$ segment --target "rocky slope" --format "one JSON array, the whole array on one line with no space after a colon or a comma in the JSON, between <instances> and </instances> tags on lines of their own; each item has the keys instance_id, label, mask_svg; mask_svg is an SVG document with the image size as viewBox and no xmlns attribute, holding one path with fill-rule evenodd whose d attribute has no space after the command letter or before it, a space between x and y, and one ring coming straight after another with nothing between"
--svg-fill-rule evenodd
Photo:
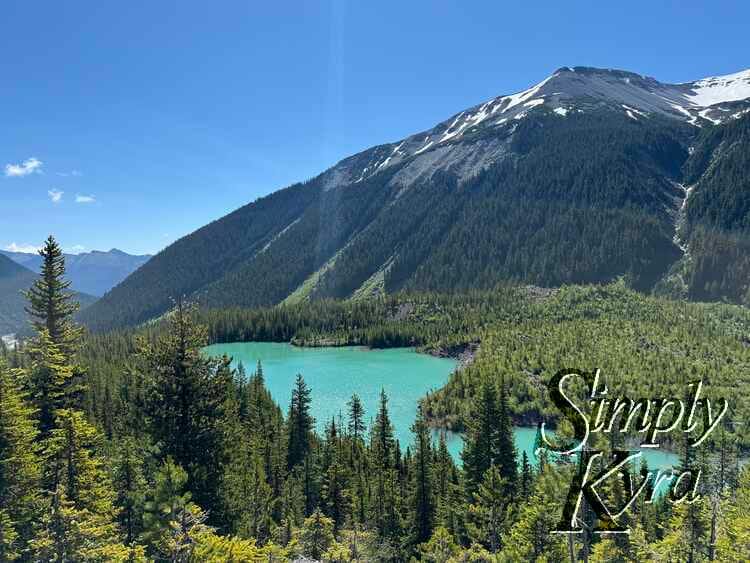
<instances>
[{"instance_id":1,"label":"rocky slope","mask_svg":"<svg viewBox=\"0 0 750 563\"><path fill-rule=\"evenodd\" d=\"M697 187L710 168L696 165L696 158L714 159L725 149L717 145L707 158L708 132L732 128L750 122L750 71L683 84L667 84L631 72L567 66L523 92L497 97L459 113L428 130L389 144L377 146L345 159L307 183L294 185L246 206L174 243L138 270L81 317L96 330L140 323L163 313L175 297L186 295L210 306L255 306L327 297L360 298L401 289L460 290L490 287L503 279L552 287L567 283L604 282L623 275L637 289L675 291L675 269L694 243L692 217L701 214L686 196L699 202L700 187L688 193L687 178ZM742 290L727 290L729 281L712 293L715 298L735 298ZM716 181L731 193L734 188L730 175L724 174ZM683 275L685 294L699 295ZM692 225L683 235L678 232L682 224ZM710 230L720 227L700 220ZM746 236L735 229L733 236Z\"/></svg>"}]
</instances>

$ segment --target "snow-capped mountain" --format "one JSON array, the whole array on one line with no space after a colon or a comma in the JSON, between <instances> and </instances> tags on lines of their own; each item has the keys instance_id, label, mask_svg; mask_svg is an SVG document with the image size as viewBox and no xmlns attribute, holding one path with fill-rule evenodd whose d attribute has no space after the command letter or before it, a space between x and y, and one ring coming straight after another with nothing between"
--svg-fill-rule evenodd
<instances>
[{"instance_id":1,"label":"snow-capped mountain","mask_svg":"<svg viewBox=\"0 0 750 563\"><path fill-rule=\"evenodd\" d=\"M431 128L395 142L376 146L344 159L310 181L285 188L249 204L183 238L155 256L81 315L93 330L135 324L157 317L171 306L173 297L187 295L210 307L253 307L323 298L357 298L396 291L445 291L492 288L501 280L551 286L569 283L599 283L623 276L637 289L708 300L750 301L750 176L740 171L750 170L750 71L673 85L627 71L566 66L524 91L497 97L455 114Z\"/></svg>"},{"instance_id":2,"label":"snow-capped mountain","mask_svg":"<svg viewBox=\"0 0 750 563\"><path fill-rule=\"evenodd\" d=\"M408 184L425 173L451 166L462 178L473 174L507 154L507 143L497 142L514 132L520 121L531 115L549 113L564 118L572 114L591 112L607 109L618 112L635 121L653 118L667 118L687 123L696 127L721 123L750 111L750 69L730 75L711 77L684 84L669 84L628 71L582 67L563 67L537 84L521 92L497 97L461 112L430 129L397 142L376 147L343 161L331 171L331 185L358 181L411 158L411 163L395 181ZM473 142L470 152L461 143L465 140ZM481 140L488 133L495 137L491 140ZM367 162L362 166L363 156Z\"/></svg>"}]
</instances>

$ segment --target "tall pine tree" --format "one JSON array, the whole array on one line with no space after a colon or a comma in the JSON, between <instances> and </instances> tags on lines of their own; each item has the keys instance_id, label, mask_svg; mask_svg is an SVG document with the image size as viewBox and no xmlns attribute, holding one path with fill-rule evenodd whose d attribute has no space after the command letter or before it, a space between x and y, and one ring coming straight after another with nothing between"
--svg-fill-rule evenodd
<instances>
[{"instance_id":1,"label":"tall pine tree","mask_svg":"<svg viewBox=\"0 0 750 563\"><path fill-rule=\"evenodd\" d=\"M38 279L26 293L29 304L26 310L30 316L34 327L38 333L46 332L53 343L68 361L78 347L83 330L73 322L73 316L79 309L79 305L74 299L73 295L69 290L70 282L64 278L65 272L65 260L62 250L54 238L50 236L45 242L44 247L38 252L42 258L41 272Z\"/></svg>"}]
</instances>

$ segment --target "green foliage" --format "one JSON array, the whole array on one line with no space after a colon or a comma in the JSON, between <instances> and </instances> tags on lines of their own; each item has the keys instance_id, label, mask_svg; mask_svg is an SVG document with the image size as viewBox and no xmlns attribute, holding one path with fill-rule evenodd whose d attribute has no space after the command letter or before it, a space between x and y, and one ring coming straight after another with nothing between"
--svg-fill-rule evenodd
<instances>
[{"instance_id":1,"label":"green foliage","mask_svg":"<svg viewBox=\"0 0 750 563\"><path fill-rule=\"evenodd\" d=\"M750 467L746 466L742 472L736 489L724 502L724 520L720 528L717 544L720 560L735 563L739 563L750 551Z\"/></svg>"},{"instance_id":2,"label":"green foliage","mask_svg":"<svg viewBox=\"0 0 750 563\"><path fill-rule=\"evenodd\" d=\"M212 506L218 502L218 484L221 472L217 446L221 443L220 421L229 395L231 376L228 366L229 359L210 359L201 355L201 347L207 344L205 330L193 322L190 307L180 302L169 319L169 329L152 344L143 341L140 354L146 382L145 411L151 435L164 456L171 456L177 464L189 470L190 476L189 486L199 503Z\"/></svg>"},{"instance_id":3,"label":"green foliage","mask_svg":"<svg viewBox=\"0 0 750 563\"><path fill-rule=\"evenodd\" d=\"M322 514L321 510L316 510L312 515L305 520L300 536L300 540L303 551L303 553L313 559L321 559L334 541L333 530L333 521Z\"/></svg>"},{"instance_id":4,"label":"green foliage","mask_svg":"<svg viewBox=\"0 0 750 563\"><path fill-rule=\"evenodd\" d=\"M450 169L423 175L405 188L397 175L410 160L350 184L337 185L333 177L347 172L335 168L303 185L295 185L254 202L184 238L166 249L81 316L95 330L132 326L157 318L170 308L170 298L186 295L211 308L252 308L310 300L356 298L405 290L450 292L492 288L502 281L553 287L569 284L607 283L621 277L643 292L652 290L678 262L687 269L688 295L696 299L743 301L747 294L748 164L748 116L716 127L700 129L654 116L646 125L602 109L561 118L544 112L519 122L507 142L508 155L471 178L459 179ZM689 250L686 256L674 241L676 221ZM678 184L693 187L682 218L681 205L685 193Z\"/></svg>"},{"instance_id":5,"label":"green foliage","mask_svg":"<svg viewBox=\"0 0 750 563\"><path fill-rule=\"evenodd\" d=\"M98 514L87 508L80 508L78 503L72 502L65 493L64 486L60 486L52 495L50 507L39 523L40 531L30 543L30 550L34 561L57 561L108 562L145 561L142 548L128 548L119 542L116 529L107 514Z\"/></svg>"},{"instance_id":6,"label":"green foliage","mask_svg":"<svg viewBox=\"0 0 750 563\"><path fill-rule=\"evenodd\" d=\"M162 464L155 475L155 481L148 499L144 506L143 526L144 530L144 538L147 543L157 546L163 546L171 529L171 522L174 522L183 511L190 509L193 505L190 501L192 495L186 488L188 477L187 472L175 463L171 458L167 458Z\"/></svg>"},{"instance_id":7,"label":"green foliage","mask_svg":"<svg viewBox=\"0 0 750 563\"><path fill-rule=\"evenodd\" d=\"M0 561L11 560L19 557L22 545L30 540L33 535L35 521L39 518L42 506L40 461L38 443L38 433L34 416L35 412L29 405L26 394L22 388L21 373L7 369L0 357Z\"/></svg>"},{"instance_id":8,"label":"green foliage","mask_svg":"<svg viewBox=\"0 0 750 563\"><path fill-rule=\"evenodd\" d=\"M312 446L312 432L314 424L314 420L310 413L311 394L301 374L298 374L292 393L288 416L289 434L287 465L290 470L304 462Z\"/></svg>"},{"instance_id":9,"label":"green foliage","mask_svg":"<svg viewBox=\"0 0 750 563\"><path fill-rule=\"evenodd\" d=\"M64 279L65 271L65 263L62 249L51 235L45 242L44 246L39 252L43 260L40 276L26 293L26 297L29 303L26 309L32 320L32 324L38 333L46 332L50 340L67 359L74 353L80 341L82 329L73 323L73 316L80 308L79 303L74 300L74 295L68 291L71 282Z\"/></svg>"},{"instance_id":10,"label":"green foliage","mask_svg":"<svg viewBox=\"0 0 750 563\"><path fill-rule=\"evenodd\" d=\"M433 531L435 515L435 502L433 486L433 476L431 468L432 450L431 441L428 428L420 407L412 431L415 436L411 502L412 516L410 524L413 544L419 544L428 541Z\"/></svg>"},{"instance_id":11,"label":"green foliage","mask_svg":"<svg viewBox=\"0 0 750 563\"><path fill-rule=\"evenodd\" d=\"M469 295L401 294L370 302L344 303L325 301L258 311L199 311L179 307L161 322L138 331L87 336L78 356L69 360L49 342L46 356L37 350L44 341L14 354L0 353L15 369L0 368L0 551L4 560L145 561L288 561L304 555L326 561L568 561L570 557L592 561L705 560L745 561L748 553L748 469L738 475L738 448L748 446L746 428L721 427L709 449L687 453L685 464L704 468L703 500L690 506L637 502L627 520L634 527L630 537L603 539L584 534L571 540L548 532L558 524L573 468L551 460L534 469L525 455L518 459L511 438L511 424L555 415L544 394L544 381L561 367L594 365L629 377L608 377L611 393L655 396L685 392L685 382L705 377L709 396L732 396L733 421L747 416L748 404L734 389L747 387L749 314L733 306L680 303L636 294L619 283L601 287L567 287L553 293L532 288ZM464 363L443 389L425 398L413 427L415 441L404 453L395 438L385 392L370 425L356 398L350 402L348 420L331 420L322 436L315 433L309 407L313 393L299 376L286 418L265 387L262 365L253 373L201 356L202 345L241 334L285 335L318 344L328 339L385 345L412 342L436 353L460 355ZM428 424L447 423L468 428L463 468L453 463L443 438L434 445ZM45 380L61 393L46 437L39 440L36 401ZM68 393L64 380L38 378L38 366L53 366L57 373L72 373L75 361L86 367L83 393ZM602 490L608 501L622 499L622 486Z\"/></svg>"}]
</instances>

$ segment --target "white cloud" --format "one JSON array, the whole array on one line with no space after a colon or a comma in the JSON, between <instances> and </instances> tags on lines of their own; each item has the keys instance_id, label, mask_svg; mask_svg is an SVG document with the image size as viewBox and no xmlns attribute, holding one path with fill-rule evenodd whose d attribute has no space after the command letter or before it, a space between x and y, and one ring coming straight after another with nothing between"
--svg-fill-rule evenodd
<instances>
[{"instance_id":1,"label":"white cloud","mask_svg":"<svg viewBox=\"0 0 750 563\"><path fill-rule=\"evenodd\" d=\"M18 244L14 242L10 244L5 246L4 250L11 252L30 253L36 253L41 248L36 246L28 244Z\"/></svg>"},{"instance_id":2,"label":"white cloud","mask_svg":"<svg viewBox=\"0 0 750 563\"><path fill-rule=\"evenodd\" d=\"M78 244L70 247L66 251L73 254L77 254L82 252L86 250L86 247L82 245Z\"/></svg>"},{"instance_id":3,"label":"white cloud","mask_svg":"<svg viewBox=\"0 0 750 563\"><path fill-rule=\"evenodd\" d=\"M19 164L5 164L5 177L21 177L36 173L41 173L42 169L42 162L36 158L32 157Z\"/></svg>"},{"instance_id":4,"label":"white cloud","mask_svg":"<svg viewBox=\"0 0 750 563\"><path fill-rule=\"evenodd\" d=\"M77 170L70 170L72 171L64 172L57 172L57 175L63 177L78 177L83 176L83 173Z\"/></svg>"},{"instance_id":5,"label":"white cloud","mask_svg":"<svg viewBox=\"0 0 750 563\"><path fill-rule=\"evenodd\" d=\"M53 189L49 190L48 189L48 194L52 202L56 204L60 202L62 199L64 192L59 190Z\"/></svg>"},{"instance_id":6,"label":"white cloud","mask_svg":"<svg viewBox=\"0 0 750 563\"><path fill-rule=\"evenodd\" d=\"M93 203L97 200L95 200L95 196L91 195L83 195L77 194L75 199L76 203L86 204L89 203Z\"/></svg>"}]
</instances>

